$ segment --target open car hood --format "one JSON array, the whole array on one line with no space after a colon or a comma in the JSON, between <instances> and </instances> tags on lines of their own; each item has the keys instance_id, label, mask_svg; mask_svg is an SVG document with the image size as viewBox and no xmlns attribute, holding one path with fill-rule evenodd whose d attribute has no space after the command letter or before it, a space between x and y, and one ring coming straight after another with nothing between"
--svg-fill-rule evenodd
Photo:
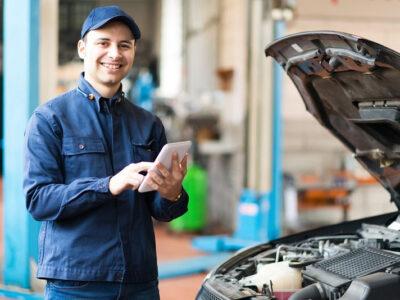
<instances>
[{"instance_id":1,"label":"open car hood","mask_svg":"<svg viewBox=\"0 0 400 300\"><path fill-rule=\"evenodd\" d=\"M355 157L369 172L380 183L390 192L392 199L400 209L400 54L384 46L356 36L339 32L329 31L315 31L294 34L273 42L266 47L265 54L274 58L283 68L295 84L303 99L307 110L326 128L352 151Z\"/></svg>"}]
</instances>

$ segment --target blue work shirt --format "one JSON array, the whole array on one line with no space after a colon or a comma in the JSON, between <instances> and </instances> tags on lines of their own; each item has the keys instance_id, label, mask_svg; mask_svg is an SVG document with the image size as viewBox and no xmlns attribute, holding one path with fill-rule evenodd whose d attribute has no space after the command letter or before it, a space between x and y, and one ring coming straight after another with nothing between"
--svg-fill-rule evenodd
<instances>
[{"instance_id":1,"label":"blue work shirt","mask_svg":"<svg viewBox=\"0 0 400 300\"><path fill-rule=\"evenodd\" d=\"M23 185L27 209L36 220L42 221L39 237L39 252L37 277L70 280L88 281L147 282L157 279L156 249L152 218L162 221L169 221L183 214L187 210L188 196L185 191L179 201L173 202L162 198L157 192L139 193L135 191L125 191L114 197L108 190L109 178L129 164L144 161L153 161L166 141L164 129L160 120L154 115L125 100L121 91L111 99L104 99L84 78L82 73L78 82L78 87L38 107L34 112L28 124L25 135L24 158L24 180Z\"/></svg>"}]
</instances>

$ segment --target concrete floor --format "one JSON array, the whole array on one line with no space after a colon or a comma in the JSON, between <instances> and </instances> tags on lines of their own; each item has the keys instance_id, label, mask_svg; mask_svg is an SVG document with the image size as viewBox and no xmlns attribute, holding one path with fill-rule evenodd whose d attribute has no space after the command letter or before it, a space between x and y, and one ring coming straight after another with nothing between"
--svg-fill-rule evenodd
<instances>
[{"instance_id":1,"label":"concrete floor","mask_svg":"<svg viewBox=\"0 0 400 300\"><path fill-rule=\"evenodd\" d=\"M202 255L205 253L193 249L190 244L191 240L195 235L187 233L173 233L168 230L167 224L157 224L155 227L158 262L167 262ZM159 287L161 300L187 300L194 299L199 289L206 274L201 273L189 276L160 280Z\"/></svg>"}]
</instances>

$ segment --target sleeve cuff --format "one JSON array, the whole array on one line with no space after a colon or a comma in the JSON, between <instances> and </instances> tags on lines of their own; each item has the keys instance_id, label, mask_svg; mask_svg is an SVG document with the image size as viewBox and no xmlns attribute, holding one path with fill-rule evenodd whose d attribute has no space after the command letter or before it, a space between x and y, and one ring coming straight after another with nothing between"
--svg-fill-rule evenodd
<instances>
[{"instance_id":1,"label":"sleeve cuff","mask_svg":"<svg viewBox=\"0 0 400 300\"><path fill-rule=\"evenodd\" d=\"M103 178L98 181L98 186L97 184L98 190L99 192L104 193L110 193L109 190L109 181L111 177L112 176L108 176L108 177Z\"/></svg>"},{"instance_id":2,"label":"sleeve cuff","mask_svg":"<svg viewBox=\"0 0 400 300\"><path fill-rule=\"evenodd\" d=\"M187 207L189 199L189 197L187 193L183 188L182 190L182 194L178 200L174 201L169 200L164 198L162 198L164 202L164 206L166 204L168 208L167 208L170 213L174 216L174 218L182 214L187 211Z\"/></svg>"}]
</instances>

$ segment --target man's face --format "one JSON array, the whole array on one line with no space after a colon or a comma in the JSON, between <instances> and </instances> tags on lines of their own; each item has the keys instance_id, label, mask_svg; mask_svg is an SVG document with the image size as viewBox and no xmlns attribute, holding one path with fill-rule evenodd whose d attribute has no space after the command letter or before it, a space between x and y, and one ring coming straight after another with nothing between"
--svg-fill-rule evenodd
<instances>
[{"instance_id":1,"label":"man's face","mask_svg":"<svg viewBox=\"0 0 400 300\"><path fill-rule=\"evenodd\" d=\"M86 35L85 41L80 40L78 44L78 51L79 55L84 61L85 79L101 94L106 97L111 97L109 93L114 93L118 90L121 81L131 70L135 54L135 42L131 31L125 24L118 22L111 22L98 29L89 31Z\"/></svg>"}]
</instances>

